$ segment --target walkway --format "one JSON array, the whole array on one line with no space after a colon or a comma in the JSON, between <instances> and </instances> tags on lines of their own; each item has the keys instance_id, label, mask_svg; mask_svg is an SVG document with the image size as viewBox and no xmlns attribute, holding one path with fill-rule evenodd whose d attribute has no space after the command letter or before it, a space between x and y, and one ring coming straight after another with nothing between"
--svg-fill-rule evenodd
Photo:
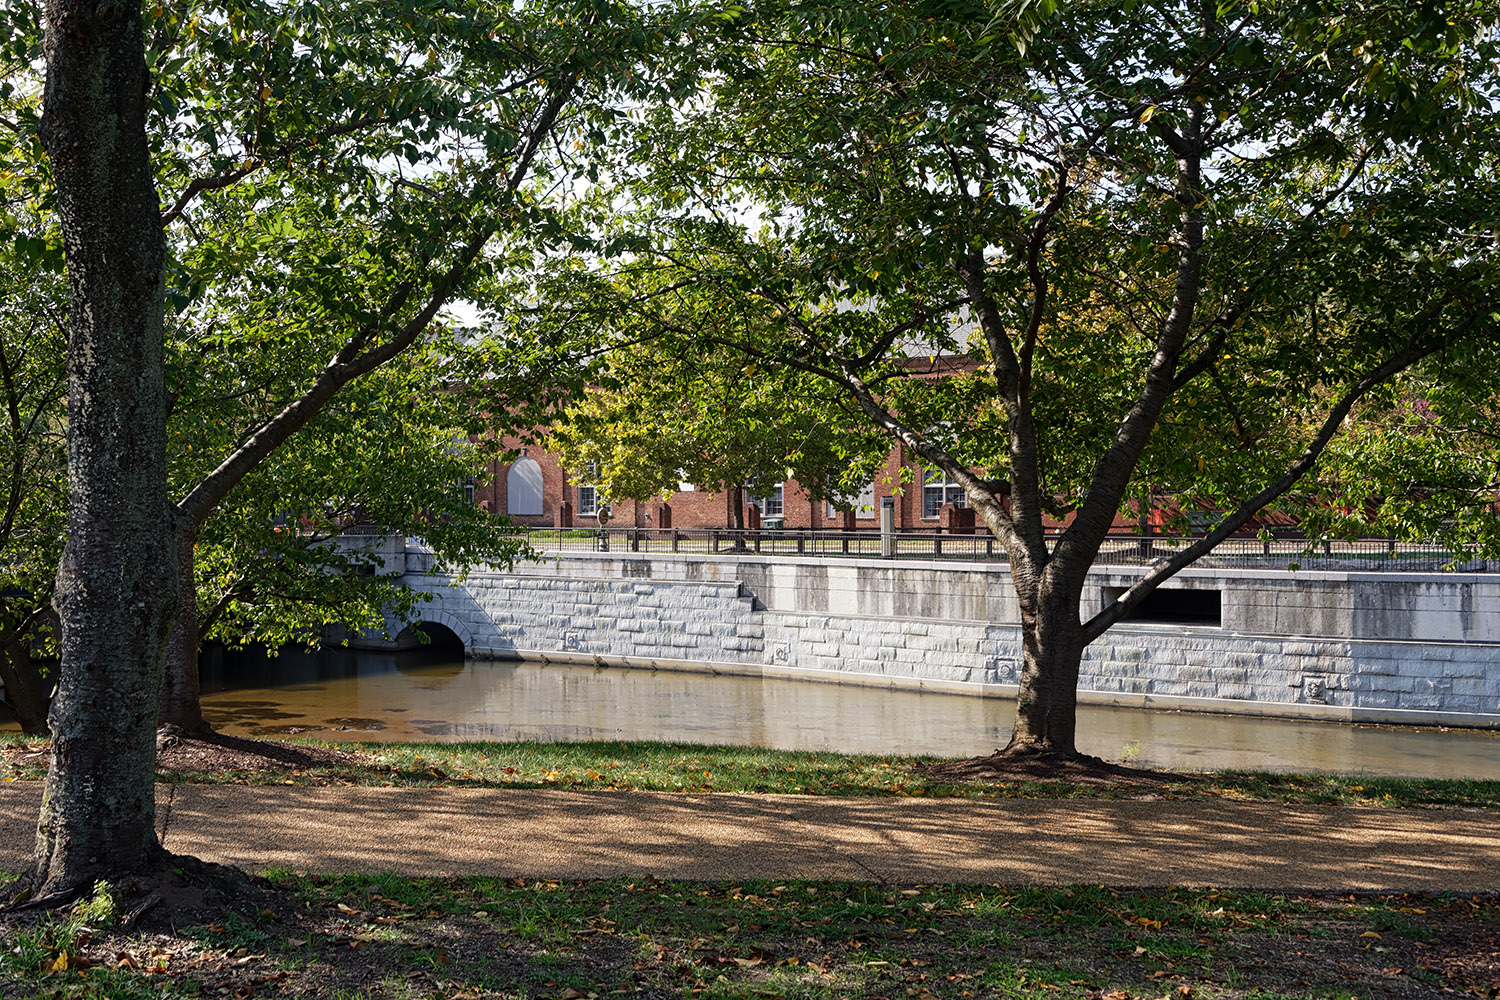
<instances>
[{"instance_id":1,"label":"walkway","mask_svg":"<svg viewBox=\"0 0 1500 1000\"><path fill-rule=\"evenodd\" d=\"M1102 883L1122 886L1186 884L1277 889L1500 890L1500 814L1480 812L1296 806L1221 801L947 800L419 788L161 785L158 810L167 848L256 870L272 866L308 871L392 871L416 875L494 875L583 879L621 875L705 879L788 878L872 880L896 883ZM0 871L17 871L29 855L42 786L18 782L0 785Z\"/></svg>"}]
</instances>

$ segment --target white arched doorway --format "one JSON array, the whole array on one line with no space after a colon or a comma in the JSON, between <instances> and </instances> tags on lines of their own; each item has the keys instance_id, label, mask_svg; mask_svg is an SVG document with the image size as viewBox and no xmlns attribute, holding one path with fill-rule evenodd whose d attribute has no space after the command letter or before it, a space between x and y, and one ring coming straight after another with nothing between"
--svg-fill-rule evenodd
<instances>
[{"instance_id":1,"label":"white arched doorway","mask_svg":"<svg viewBox=\"0 0 1500 1000\"><path fill-rule=\"evenodd\" d=\"M539 515L543 513L543 479L541 467L537 461L524 455L511 465L506 478L507 502L507 513L513 515Z\"/></svg>"}]
</instances>

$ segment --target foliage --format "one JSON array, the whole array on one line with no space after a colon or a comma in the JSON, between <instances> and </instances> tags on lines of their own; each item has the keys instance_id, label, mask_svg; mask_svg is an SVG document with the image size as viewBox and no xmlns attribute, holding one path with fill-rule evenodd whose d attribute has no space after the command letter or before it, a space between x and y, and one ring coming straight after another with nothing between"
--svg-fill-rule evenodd
<instances>
[{"instance_id":1,"label":"foliage","mask_svg":"<svg viewBox=\"0 0 1500 1000\"><path fill-rule=\"evenodd\" d=\"M513 387L517 379L495 377L532 345L480 346L456 336L439 311L477 281L494 281L562 232L551 191L588 167L587 145L602 142L612 114L600 98L624 82L645 94L665 77L631 69L643 48L671 41L671 14L650 24L631 8L584 2L536 11L438 1L413 12L363 0L314 5L251 0L229 6L179 4L146 10L152 87L147 131L169 236L168 307L173 489L182 518L205 532L197 553L203 619L231 642L299 637L332 616L360 625L383 621L382 604L402 611L411 598L372 575L345 575L362 561L325 544L329 534L355 517L423 535L440 560L457 568L515 552L494 524L455 500L479 468L480 450L453 444L481 416L475 397ZM7 188L41 219L55 201L37 135L42 68L40 4L7 7L2 91ZM395 354L404 343L417 343L399 371L342 396L272 467L250 471L336 387ZM8 223L4 250L45 267L60 303L60 247ZM48 546L28 544L27 556L50 573L62 535L53 525ZM40 284L6 300L17 316L39 314ZM455 378L476 386L463 406L452 390ZM290 514L298 530L275 531L274 518ZM361 371L330 372L350 360L371 362Z\"/></svg>"},{"instance_id":2,"label":"foliage","mask_svg":"<svg viewBox=\"0 0 1500 1000\"><path fill-rule=\"evenodd\" d=\"M65 339L62 311L58 307L65 294L59 235L49 223L24 171L0 172L0 413L0 603L0 677L10 709L28 728L41 729L45 710L45 689L52 687L45 659L56 654L51 607L54 578L64 539L66 492L64 471L65 381L62 361ZM9 164L24 140L0 126L0 158Z\"/></svg>"},{"instance_id":3,"label":"foliage","mask_svg":"<svg viewBox=\"0 0 1500 1000\"><path fill-rule=\"evenodd\" d=\"M1494 553L1500 550L1500 509L1500 439L1495 434L1497 405L1488 389L1474 391L1473 378L1427 378L1402 380L1361 409L1331 449L1319 485L1325 496L1337 497L1340 502L1309 511L1305 521L1315 531L1344 536L1379 533L1407 541L1441 536L1459 551Z\"/></svg>"},{"instance_id":4,"label":"foliage","mask_svg":"<svg viewBox=\"0 0 1500 1000\"><path fill-rule=\"evenodd\" d=\"M609 353L594 381L551 427L547 441L565 467L583 471L609 498L642 500L675 492L683 480L712 493L742 488L751 496L766 496L776 484L792 477L807 486L817 500L830 491L835 495L857 494L884 455L887 445L830 395L825 383L788 370L761 372L741 356L712 346L681 352L644 345L633 350ZM719 316L716 321L734 323L735 317Z\"/></svg>"},{"instance_id":5,"label":"foliage","mask_svg":"<svg viewBox=\"0 0 1500 1000\"><path fill-rule=\"evenodd\" d=\"M493 517L467 500L464 485L483 473L486 451L466 440L466 402L444 385L442 358L402 358L348 387L296 436L243 479L203 524L195 552L202 637L234 648L250 644L316 643L327 623L380 632L390 619L405 621L417 613L418 595L398 582L403 565L386 565L378 545L390 535L415 537L432 556L434 569L459 572L479 562L505 562L519 550L503 518ZM217 416L207 427L184 427L174 418L176 470L192 469L191 456L214 451L194 445L193 429L220 436L228 424L216 399L197 404Z\"/></svg>"},{"instance_id":6,"label":"foliage","mask_svg":"<svg viewBox=\"0 0 1500 1000\"><path fill-rule=\"evenodd\" d=\"M1478 390L1494 391L1478 362L1493 342L1467 335L1489 318L1495 263L1481 228L1495 213L1494 175L1480 151L1494 146L1487 35L1455 14L1353 7L1331 29L1318 4L1230 6L1221 21L1172 4L1080 5L1056 12L1051 28L1020 54L1001 32L980 33L964 7L913 11L773 3L756 8L721 37L699 106L653 114L633 155L652 165L637 190L655 194L661 253L641 268L653 282L700 281L738 312L782 329L782 345L716 328L708 334L785 365L816 369L857 399L869 388L874 422L917 436L934 465L975 466L992 479L1018 485L1035 473L1037 495L1064 513L1101 494L1095 471L1141 393L1179 282L1182 218L1193 220L1198 312L1176 360L1182 383L1162 409L1134 476L1140 485L1225 506L1248 499L1295 461L1335 400L1423 328L1444 330L1428 381L1451 378L1461 358ZM983 361L972 373L936 382L908 363L913 341L938 354L971 354ZM1177 152L1195 121L1202 162L1185 191ZM731 222L730 205L760 205L765 229ZM1019 407L1002 368L1022 364L1026 404ZM1139 489L1104 490L1113 507L1129 506ZM1323 503L1326 484L1312 484L1294 503ZM1034 434L1034 457L1016 451Z\"/></svg>"},{"instance_id":7,"label":"foliage","mask_svg":"<svg viewBox=\"0 0 1500 1000\"><path fill-rule=\"evenodd\" d=\"M701 89L680 105L642 109L638 142L623 152L612 173L640 207L631 232L638 250L595 289L624 337L728 347L761 364L825 379L872 425L957 484L1006 550L1026 627L1015 744L1072 752L1080 651L1160 585L1273 504L1326 528L1328 507L1370 510L1411 537L1449 527L1452 540L1492 546L1498 537L1483 504L1448 505L1442 516L1413 517L1409 471L1367 449L1321 482L1315 470L1352 413L1375 421L1380 406L1417 406L1423 386L1457 387L1465 404L1445 400L1445 416L1493 411L1500 316L1494 307L1500 263L1491 228L1500 211L1500 81L1494 5L1392 7L1382 3L1114 3L897 6L769 0L739 10L703 48ZM1080 615L1082 580L1115 519L1151 495L1216 512L1206 534L1153 566L1104 610ZM1470 461L1430 434L1407 440L1428 467L1424 495L1484 497L1487 444ZM650 289L692 287L744 322L741 329L682 319Z\"/></svg>"}]
</instances>

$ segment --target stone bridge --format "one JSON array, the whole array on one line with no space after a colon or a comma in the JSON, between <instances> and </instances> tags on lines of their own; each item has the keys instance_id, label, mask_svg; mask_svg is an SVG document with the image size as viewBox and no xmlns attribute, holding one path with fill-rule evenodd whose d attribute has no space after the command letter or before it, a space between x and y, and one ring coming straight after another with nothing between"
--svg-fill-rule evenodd
<instances>
[{"instance_id":1,"label":"stone bridge","mask_svg":"<svg viewBox=\"0 0 1500 1000\"><path fill-rule=\"evenodd\" d=\"M453 632L470 656L793 677L835 682L1004 696L1015 694L1020 649L1019 618L1005 565L847 559L611 553L561 553L503 570L487 568L457 580L431 571L426 554L412 545L398 564L408 585L431 596L420 617ZM1139 620L1121 623L1085 651L1079 697L1087 703L1329 719L1500 728L1500 574L1311 572L1189 569L1161 590ZM1101 607L1134 579L1134 571L1099 569L1090 575L1084 607ZM390 640L369 636L350 644L391 649ZM408 631L397 637L403 646L416 641Z\"/></svg>"}]
</instances>

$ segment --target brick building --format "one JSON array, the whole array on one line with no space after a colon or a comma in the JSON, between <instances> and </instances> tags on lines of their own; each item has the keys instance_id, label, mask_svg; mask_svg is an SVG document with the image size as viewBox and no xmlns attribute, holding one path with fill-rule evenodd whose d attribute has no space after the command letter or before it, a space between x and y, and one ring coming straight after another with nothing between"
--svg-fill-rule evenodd
<instances>
[{"instance_id":1,"label":"brick building","mask_svg":"<svg viewBox=\"0 0 1500 1000\"><path fill-rule=\"evenodd\" d=\"M777 486L768 497L747 497L747 526L757 518L797 529L877 528L880 506L892 506L897 531L930 531L944 522L943 506L967 507L967 500L958 484L937 479L898 447L892 452L858 501L855 511L838 511L825 501L815 501L802 485L791 479ZM570 474L549 451L506 436L501 442L514 458L492 460L487 480L474 485L474 502L491 512L510 515L517 523L538 527L597 526L598 496L586 478ZM734 524L733 498L730 492L709 493L684 482L683 488L663 500L616 501L606 515L609 524L616 527L724 528ZM670 525L662 525L663 503L669 510Z\"/></svg>"},{"instance_id":2,"label":"brick building","mask_svg":"<svg viewBox=\"0 0 1500 1000\"><path fill-rule=\"evenodd\" d=\"M827 501L815 501L794 478L778 485L768 497L747 497L745 527L752 528L760 522L789 529L879 530L879 509L891 506L897 533L986 529L967 509L967 499L961 486L936 476L899 445L889 454L852 511L834 509ZM586 478L570 474L548 450L512 437L501 438L509 457L492 460L486 479L473 485L473 501L490 512L509 515L517 523L534 527L598 527L598 494ZM606 523L613 527L698 529L732 527L735 523L731 492L712 493L683 482L681 489L664 499L615 501L606 512ZM1293 519L1269 510L1241 530L1252 533L1263 527L1282 529L1296 528ZM1180 510L1175 502L1161 497L1147 517L1153 532L1161 530L1171 511ZM1137 535L1143 528L1135 514L1117 514L1111 531ZM1188 524L1197 528L1216 519L1216 511L1188 512ZM1067 522L1046 518L1048 528L1062 528Z\"/></svg>"}]
</instances>

